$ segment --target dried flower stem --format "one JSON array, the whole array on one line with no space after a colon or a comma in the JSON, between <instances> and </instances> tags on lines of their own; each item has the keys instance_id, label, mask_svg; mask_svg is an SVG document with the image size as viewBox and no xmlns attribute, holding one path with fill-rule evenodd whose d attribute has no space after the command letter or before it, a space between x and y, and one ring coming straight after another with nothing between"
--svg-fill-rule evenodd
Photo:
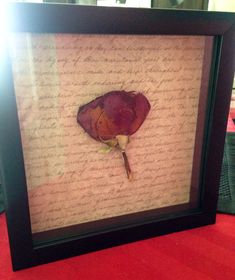
<instances>
[{"instance_id":1,"label":"dried flower stem","mask_svg":"<svg viewBox=\"0 0 235 280\"><path fill-rule=\"evenodd\" d=\"M125 151L122 151L122 157L123 155L125 170L126 168L127 178L131 181L132 179L132 175L130 165L126 154Z\"/></svg>"}]
</instances>

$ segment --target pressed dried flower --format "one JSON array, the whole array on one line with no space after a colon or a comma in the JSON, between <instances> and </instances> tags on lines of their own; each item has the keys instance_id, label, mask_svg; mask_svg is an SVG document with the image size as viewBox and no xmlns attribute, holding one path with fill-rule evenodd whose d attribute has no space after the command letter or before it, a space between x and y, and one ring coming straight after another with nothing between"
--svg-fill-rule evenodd
<instances>
[{"instance_id":1,"label":"pressed dried flower","mask_svg":"<svg viewBox=\"0 0 235 280\"><path fill-rule=\"evenodd\" d=\"M80 107L77 116L77 121L90 136L96 140L106 144L110 147L119 149L122 153L128 178L131 179L131 170L125 150L129 140L129 136L135 133L140 127L144 121L150 109L150 105L146 97L141 93L121 91L111 91L95 99L87 104Z\"/></svg>"}]
</instances>

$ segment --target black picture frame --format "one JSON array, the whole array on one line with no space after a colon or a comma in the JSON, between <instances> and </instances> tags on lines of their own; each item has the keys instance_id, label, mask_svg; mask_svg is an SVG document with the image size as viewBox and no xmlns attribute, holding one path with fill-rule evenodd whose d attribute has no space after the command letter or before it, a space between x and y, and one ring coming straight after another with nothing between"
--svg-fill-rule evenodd
<instances>
[{"instance_id":1,"label":"black picture frame","mask_svg":"<svg viewBox=\"0 0 235 280\"><path fill-rule=\"evenodd\" d=\"M76 231L69 238L54 239L53 235L43 244L34 244L32 236L23 155L11 65L9 57L6 53L1 69L0 98L0 141L1 167L6 203L6 213L12 260L13 270L17 270L65 258L160 235L215 223L216 214L217 198L222 160L227 118L229 107L234 71L235 27L235 14L230 13L148 9L99 7L68 5L12 3L8 6L9 19L14 18L15 20L9 22L11 32L52 33L111 34L181 35L202 35L214 37L213 54L210 74L206 118L204 123L203 150L200 162L200 200L198 206L191 209L174 209L161 216L152 217L139 221L131 222L124 225L115 225L115 221L109 229L79 235Z\"/></svg>"}]
</instances>

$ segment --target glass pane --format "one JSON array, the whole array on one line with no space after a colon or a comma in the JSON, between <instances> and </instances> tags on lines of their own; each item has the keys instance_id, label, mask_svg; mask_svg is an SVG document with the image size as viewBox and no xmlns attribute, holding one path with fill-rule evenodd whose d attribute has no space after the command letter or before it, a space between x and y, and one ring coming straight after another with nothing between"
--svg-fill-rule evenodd
<instances>
[{"instance_id":1,"label":"glass pane","mask_svg":"<svg viewBox=\"0 0 235 280\"><path fill-rule=\"evenodd\" d=\"M200 189L200 169L209 76L212 53L213 37L198 36L112 35L32 34L12 34L11 43L11 51L15 88L21 132L27 182L32 231L35 234L78 226L78 233L106 228L114 224L121 225L154 217L178 210L198 208ZM107 140L114 141L116 146L110 149L110 142L103 138L95 139L77 123L77 114L80 107L109 92L128 92L132 99L123 105L123 122L130 121L129 115L133 113L133 123L140 115L143 108L136 106L137 102L132 95L140 93L149 101L151 108L144 122L135 133L122 133L130 139L125 150L128 157L133 179L129 180L126 175L118 137L112 137ZM119 106L114 96L110 100L110 106L106 108L102 105L90 105L90 113L92 119L98 110L110 117L107 122L108 127L112 121L112 113L108 112L112 106ZM93 129L98 129L96 120Z\"/></svg>"}]
</instances>

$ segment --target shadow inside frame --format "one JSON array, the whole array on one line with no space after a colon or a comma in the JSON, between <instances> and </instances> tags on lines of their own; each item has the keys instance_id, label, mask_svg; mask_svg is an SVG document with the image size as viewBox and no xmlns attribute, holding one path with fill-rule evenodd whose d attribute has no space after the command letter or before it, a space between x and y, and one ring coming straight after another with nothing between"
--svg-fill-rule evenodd
<instances>
[{"instance_id":1,"label":"shadow inside frame","mask_svg":"<svg viewBox=\"0 0 235 280\"><path fill-rule=\"evenodd\" d=\"M170 219L198 211L198 207L195 207L195 203L188 202L184 204L176 205L155 209L124 215L90 222L69 226L36 233L32 233L33 245L36 248L41 246L50 245L56 242L65 241L71 239L78 238L82 238L88 235L94 235L99 234L106 231L114 231L118 229L157 222L157 221Z\"/></svg>"}]
</instances>

